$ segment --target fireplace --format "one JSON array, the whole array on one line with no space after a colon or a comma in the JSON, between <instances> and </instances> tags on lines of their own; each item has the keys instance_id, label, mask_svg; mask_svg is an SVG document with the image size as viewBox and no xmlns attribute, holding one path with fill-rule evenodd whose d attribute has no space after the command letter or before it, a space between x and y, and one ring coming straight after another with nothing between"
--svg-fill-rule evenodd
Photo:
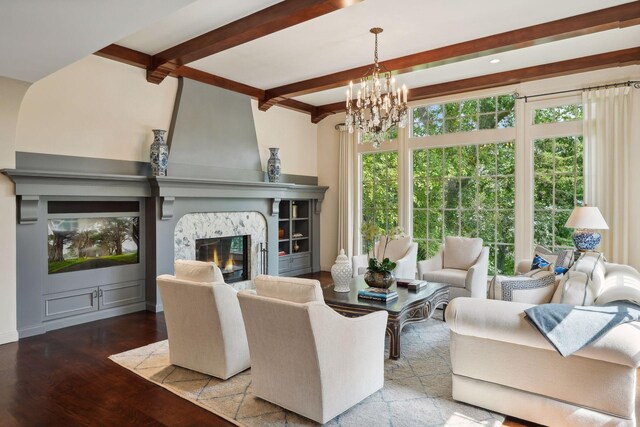
<instances>
[{"instance_id":1,"label":"fireplace","mask_svg":"<svg viewBox=\"0 0 640 427\"><path fill-rule=\"evenodd\" d=\"M248 280L250 276L250 268L251 262L249 254L249 249L251 246L250 235L243 235L241 236L235 236L208 238L196 239L195 244L196 260L210 262L214 262L221 270L226 283L233 283Z\"/></svg>"}]
</instances>

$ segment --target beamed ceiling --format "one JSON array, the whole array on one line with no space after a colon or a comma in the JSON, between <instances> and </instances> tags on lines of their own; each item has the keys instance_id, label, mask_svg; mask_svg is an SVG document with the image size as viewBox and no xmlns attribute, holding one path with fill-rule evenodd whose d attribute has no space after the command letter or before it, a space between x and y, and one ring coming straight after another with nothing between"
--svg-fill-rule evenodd
<instances>
[{"instance_id":1,"label":"beamed ceiling","mask_svg":"<svg viewBox=\"0 0 640 427\"><path fill-rule=\"evenodd\" d=\"M410 101L585 71L640 63L640 1L616 0L495 0L480 2L476 0L240 0L163 0L162 16L150 25L139 18L139 29L98 50L95 54L146 69L148 84L160 84L165 78L184 77L246 94L258 100L261 111L278 106L308 113L314 122L344 109L345 85L365 74L373 61L373 37L368 30L376 25L385 29L378 40L380 61L408 86ZM129 7L121 1L109 0L123 8ZM501 60L496 64L489 63L496 58Z\"/></svg>"}]
</instances>

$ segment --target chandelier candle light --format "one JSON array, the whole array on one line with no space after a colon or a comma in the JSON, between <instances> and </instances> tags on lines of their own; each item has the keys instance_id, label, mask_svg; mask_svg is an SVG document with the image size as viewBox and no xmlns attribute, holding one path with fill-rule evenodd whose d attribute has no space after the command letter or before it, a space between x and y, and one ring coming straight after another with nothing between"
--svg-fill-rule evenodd
<instances>
[{"instance_id":1,"label":"chandelier candle light","mask_svg":"<svg viewBox=\"0 0 640 427\"><path fill-rule=\"evenodd\" d=\"M408 118L407 98L408 90L404 84L401 89L396 87L395 78L391 78L391 73L378 63L378 34L384 30L376 27L369 30L375 35L374 65L360 80L355 102L353 94L355 85L350 81L346 94L346 115L345 124L351 134L356 128L363 133L363 142L370 141L375 148L379 148L383 141L390 139L389 133L394 127L405 128Z\"/></svg>"}]
</instances>

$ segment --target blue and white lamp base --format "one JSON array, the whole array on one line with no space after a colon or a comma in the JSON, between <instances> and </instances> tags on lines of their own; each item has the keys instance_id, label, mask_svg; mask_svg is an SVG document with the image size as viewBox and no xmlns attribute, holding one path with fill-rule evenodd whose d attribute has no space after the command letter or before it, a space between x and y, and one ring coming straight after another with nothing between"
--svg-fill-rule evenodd
<instances>
[{"instance_id":1,"label":"blue and white lamp base","mask_svg":"<svg viewBox=\"0 0 640 427\"><path fill-rule=\"evenodd\" d=\"M601 234L592 230L577 230L572 233L572 237L576 248L580 251L593 251L600 244L601 240Z\"/></svg>"}]
</instances>

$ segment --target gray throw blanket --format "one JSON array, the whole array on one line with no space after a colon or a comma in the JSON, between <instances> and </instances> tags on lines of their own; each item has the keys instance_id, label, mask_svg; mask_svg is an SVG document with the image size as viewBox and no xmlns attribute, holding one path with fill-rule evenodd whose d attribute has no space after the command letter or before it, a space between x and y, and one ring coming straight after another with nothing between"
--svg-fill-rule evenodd
<instances>
[{"instance_id":1,"label":"gray throw blanket","mask_svg":"<svg viewBox=\"0 0 640 427\"><path fill-rule=\"evenodd\" d=\"M640 320L640 306L628 301L615 301L601 306L575 306L567 304L542 304L525 310L525 318L545 336L561 355L565 357L596 341L616 326L625 323Z\"/></svg>"}]
</instances>

